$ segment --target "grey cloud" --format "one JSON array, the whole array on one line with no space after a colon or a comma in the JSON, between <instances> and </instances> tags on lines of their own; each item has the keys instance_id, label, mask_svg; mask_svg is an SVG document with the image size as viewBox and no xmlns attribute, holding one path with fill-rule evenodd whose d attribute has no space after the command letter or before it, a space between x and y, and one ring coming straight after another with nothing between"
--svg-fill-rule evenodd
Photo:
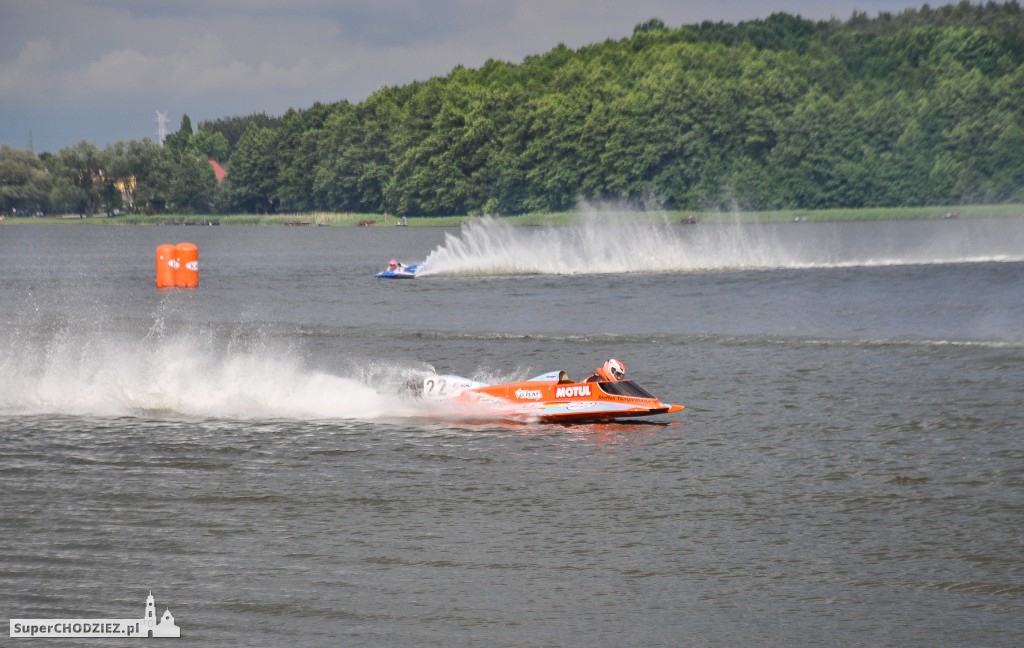
<instances>
[{"instance_id":1,"label":"grey cloud","mask_svg":"<svg viewBox=\"0 0 1024 648\"><path fill-rule=\"evenodd\" d=\"M711 20L740 21L783 11L814 19L846 18L855 10L897 12L919 4L902 0L727 0L716 2L689 0L382 0L370 3L363 0L180 0L165 2L126 0L4 0L0 13L0 141L23 147L31 128L41 150L55 150L85 138L99 144L154 135L153 110L167 110L176 121L185 112L194 120L260 112L279 114L290 107L305 108L317 101L361 100L381 84L398 85L446 73L458 64L476 68L491 58L516 62L564 43L571 47L630 35L634 25L656 17L673 26ZM75 123L83 136L66 136Z\"/></svg>"}]
</instances>

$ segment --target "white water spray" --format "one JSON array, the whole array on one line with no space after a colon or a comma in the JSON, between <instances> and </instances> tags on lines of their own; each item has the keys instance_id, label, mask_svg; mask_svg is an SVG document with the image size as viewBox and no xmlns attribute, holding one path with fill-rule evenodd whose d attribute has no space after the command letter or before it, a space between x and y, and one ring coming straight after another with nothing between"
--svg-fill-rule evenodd
<instances>
[{"instance_id":1,"label":"white water spray","mask_svg":"<svg viewBox=\"0 0 1024 648\"><path fill-rule=\"evenodd\" d=\"M704 223L689 226L670 221L665 214L608 212L588 208L569 226L515 227L495 218L485 217L468 221L457 235L447 234L443 243L425 258L423 274L494 276L534 274L574 275L612 273L662 273L744 269L818 268L1024 260L1022 246L995 237L980 244L948 225L937 222L918 225L943 227L909 243L897 242L887 234L893 223L780 223L772 224ZM858 240L852 244L845 239L856 226L872 228L869 234L857 229Z\"/></svg>"},{"instance_id":2,"label":"white water spray","mask_svg":"<svg viewBox=\"0 0 1024 648\"><path fill-rule=\"evenodd\" d=\"M261 341L231 349L207 335L182 335L167 339L125 339L126 335L64 329L47 336L37 336L28 344L18 344L17 336L0 344L0 414L49 414L115 416L180 416L254 420L277 419L371 419L386 416L401 416L408 408L394 382L368 382L365 375L342 376L311 368L294 351L268 349Z\"/></svg>"}]
</instances>

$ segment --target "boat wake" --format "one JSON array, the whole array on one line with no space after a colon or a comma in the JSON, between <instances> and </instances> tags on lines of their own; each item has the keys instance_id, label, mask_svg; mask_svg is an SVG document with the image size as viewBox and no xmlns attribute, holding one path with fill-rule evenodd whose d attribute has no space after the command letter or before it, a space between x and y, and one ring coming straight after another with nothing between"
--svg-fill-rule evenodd
<instances>
[{"instance_id":1,"label":"boat wake","mask_svg":"<svg viewBox=\"0 0 1024 648\"><path fill-rule=\"evenodd\" d=\"M1020 237L977 237L952 229L963 224L921 223L923 232L909 247L904 236L890 236L890 227L913 227L914 223L777 223L773 224L703 223L687 226L670 220L663 214L583 211L571 225L532 227L512 226L493 216L469 220L457 234L446 234L445 241L427 256L421 275L505 276L512 275L575 275L617 273L669 273L748 269L795 269L1024 261ZM935 224L945 229L932 230Z\"/></svg>"},{"instance_id":2,"label":"boat wake","mask_svg":"<svg viewBox=\"0 0 1024 648\"><path fill-rule=\"evenodd\" d=\"M248 420L296 419L305 420L372 419L415 415L415 408L402 394L402 385L423 370L352 361L344 367L327 370L314 367L303 354L286 348L274 349L264 338L234 344L208 332L164 338L126 339L126 334L63 329L47 333L34 332L0 336L0 415L31 415L50 414L79 416L181 418L206 418Z\"/></svg>"}]
</instances>

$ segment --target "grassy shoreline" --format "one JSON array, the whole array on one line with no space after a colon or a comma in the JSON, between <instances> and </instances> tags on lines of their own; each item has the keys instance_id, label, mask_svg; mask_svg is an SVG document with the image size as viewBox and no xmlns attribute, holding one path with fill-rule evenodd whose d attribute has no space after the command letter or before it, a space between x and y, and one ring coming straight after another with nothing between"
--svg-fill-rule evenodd
<instances>
[{"instance_id":1,"label":"grassy shoreline","mask_svg":"<svg viewBox=\"0 0 1024 648\"><path fill-rule=\"evenodd\" d=\"M913 220L931 220L947 218L954 215L960 218L999 218L1024 216L1024 204L945 207L941 206L811 210L784 210L759 212L679 211L627 212L637 217L674 223L684 222L691 216L699 222L711 223L820 222ZM34 218L6 217L0 224L31 223L64 223L114 225L237 225L260 226L329 226L333 227L376 226L395 226L400 222L397 217L384 214L364 214L315 212L302 214L251 215L247 214L212 215L124 215L111 217L101 216L82 218L72 215ZM508 224L529 226L569 224L579 217L580 211L566 212L543 212L501 217ZM467 216L442 216L438 217L412 217L407 220L408 227L454 227L473 217ZM600 214L628 213L621 210L597 210Z\"/></svg>"}]
</instances>

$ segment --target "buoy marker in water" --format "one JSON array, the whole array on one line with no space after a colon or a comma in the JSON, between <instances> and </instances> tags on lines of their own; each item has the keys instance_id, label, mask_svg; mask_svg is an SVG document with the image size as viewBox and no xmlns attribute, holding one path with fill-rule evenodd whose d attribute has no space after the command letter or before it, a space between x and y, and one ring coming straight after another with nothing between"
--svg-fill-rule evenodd
<instances>
[{"instance_id":1,"label":"buoy marker in water","mask_svg":"<svg viewBox=\"0 0 1024 648\"><path fill-rule=\"evenodd\" d=\"M199 282L198 265L198 248L194 243L183 242L175 246L167 244L160 245L156 249L156 283L158 288L169 288L173 287L186 288L196 288Z\"/></svg>"}]
</instances>

